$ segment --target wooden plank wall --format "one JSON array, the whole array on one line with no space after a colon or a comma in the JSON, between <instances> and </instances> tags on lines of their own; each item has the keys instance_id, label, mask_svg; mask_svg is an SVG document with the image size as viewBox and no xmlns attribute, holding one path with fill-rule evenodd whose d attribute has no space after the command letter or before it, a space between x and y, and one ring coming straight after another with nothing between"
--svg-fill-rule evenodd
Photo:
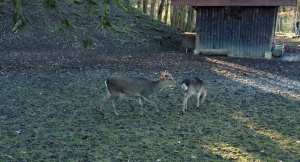
<instances>
[{"instance_id":1,"label":"wooden plank wall","mask_svg":"<svg viewBox=\"0 0 300 162\"><path fill-rule=\"evenodd\" d=\"M227 49L232 52L233 52L235 56L264 57L264 52L270 52L272 43L274 36L274 31L275 19L277 8L275 7L250 7L243 7L242 12L242 20L227 20L224 15L225 7L196 7L197 12L196 27L197 38L196 49Z\"/></svg>"}]
</instances>

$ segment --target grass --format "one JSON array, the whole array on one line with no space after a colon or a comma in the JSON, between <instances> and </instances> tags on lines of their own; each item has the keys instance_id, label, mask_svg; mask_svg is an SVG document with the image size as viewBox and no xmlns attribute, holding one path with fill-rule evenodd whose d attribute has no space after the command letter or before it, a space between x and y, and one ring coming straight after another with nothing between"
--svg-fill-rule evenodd
<instances>
[{"instance_id":1,"label":"grass","mask_svg":"<svg viewBox=\"0 0 300 162\"><path fill-rule=\"evenodd\" d=\"M52 10L54 9L58 9L59 7L58 2L55 0L44 0L43 4L45 8Z\"/></svg>"},{"instance_id":2,"label":"grass","mask_svg":"<svg viewBox=\"0 0 300 162\"><path fill-rule=\"evenodd\" d=\"M73 26L72 22L70 22L67 18L63 17L61 19L60 27L66 29L73 29L74 28L74 24Z\"/></svg>"},{"instance_id":3,"label":"grass","mask_svg":"<svg viewBox=\"0 0 300 162\"><path fill-rule=\"evenodd\" d=\"M86 48L90 49L94 48L94 43L93 39L89 38L87 38L83 40L83 46Z\"/></svg>"},{"instance_id":4,"label":"grass","mask_svg":"<svg viewBox=\"0 0 300 162\"><path fill-rule=\"evenodd\" d=\"M139 117L140 108L136 99L118 99L117 107L120 117L115 116L109 102L104 108L105 117L98 113L98 109L101 104L101 99L105 94L105 88L103 82L108 74L91 71L80 72L29 74L6 76L1 76L2 90L0 108L0 161L42 161L53 159L60 161L223 161L296 161L300 159L300 146L299 101L272 95L256 90L256 94L246 99L239 94L222 95L223 91L212 85L208 87L209 93L205 102L199 110L194 107L196 100L192 97L187 104L189 108L185 115L180 115L182 94L178 88L166 89L155 94L153 98L158 102L160 97L166 99L158 103L161 114L155 114L155 107L145 102L144 109L145 116ZM258 100L254 97L260 97L270 95L262 100Z\"/></svg>"},{"instance_id":5,"label":"grass","mask_svg":"<svg viewBox=\"0 0 300 162\"><path fill-rule=\"evenodd\" d=\"M0 10L1 12L4 8L4 0L0 0Z\"/></svg>"}]
</instances>

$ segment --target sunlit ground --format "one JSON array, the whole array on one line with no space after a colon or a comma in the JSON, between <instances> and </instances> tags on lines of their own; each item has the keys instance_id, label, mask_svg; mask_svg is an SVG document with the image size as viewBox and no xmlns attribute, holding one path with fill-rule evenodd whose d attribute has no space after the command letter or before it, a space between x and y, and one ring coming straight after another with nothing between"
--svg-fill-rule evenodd
<instances>
[{"instance_id":1,"label":"sunlit ground","mask_svg":"<svg viewBox=\"0 0 300 162\"><path fill-rule=\"evenodd\" d=\"M291 108L295 109L295 112L299 113L300 105L296 103L300 100L300 82L296 80L291 80L291 79L267 72L256 70L252 68L236 64L224 61L214 58L208 58L207 56L206 60L220 65L223 68L217 67L210 68L212 71L221 76L223 76L236 82L268 92L290 99L290 102L295 104L294 106L290 107L290 105L271 105L277 108L282 109ZM299 133L295 131L300 129L297 115L287 113L278 115L271 112L266 115L266 119L271 116L276 117L276 115L280 123L281 118L285 118L291 123L286 126L296 130L291 133L281 133L276 130L281 128L272 129L258 121L256 117L243 114L243 111L231 111L230 117L238 121L242 125L248 128L257 134L263 136L272 141L282 150L282 154L287 154L292 157L298 159L300 158L300 142ZM220 143L205 144L204 147L211 150L214 153L220 155L226 159L231 159L235 157L237 161L249 161L249 156L252 161L264 161L257 156L223 142L218 142ZM258 107L253 105L246 108L254 108L256 110L265 107ZM236 71L243 74L243 76L237 75ZM260 150L262 154L268 151L266 150ZM284 159L279 159L276 161L287 161ZM298 122L298 125L294 124Z\"/></svg>"},{"instance_id":2,"label":"sunlit ground","mask_svg":"<svg viewBox=\"0 0 300 162\"><path fill-rule=\"evenodd\" d=\"M240 65L216 59L210 58L206 58L206 60L214 63L222 65L222 69L218 68L212 68L211 70L216 73L243 84L247 84L245 85L250 86L269 92L282 96L286 97L300 101L300 82L295 80L293 80L274 74L268 72L264 72ZM234 71L238 71L242 72L247 75L249 76L247 77L243 77L234 73Z\"/></svg>"}]
</instances>

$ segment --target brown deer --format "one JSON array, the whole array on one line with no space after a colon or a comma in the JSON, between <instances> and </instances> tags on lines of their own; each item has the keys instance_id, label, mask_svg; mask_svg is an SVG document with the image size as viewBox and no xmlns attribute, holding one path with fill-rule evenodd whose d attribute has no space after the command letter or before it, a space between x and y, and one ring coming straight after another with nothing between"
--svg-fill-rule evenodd
<instances>
[{"instance_id":1,"label":"brown deer","mask_svg":"<svg viewBox=\"0 0 300 162\"><path fill-rule=\"evenodd\" d=\"M161 75L158 80L154 81L149 80L144 78L134 77L116 76L112 76L108 78L105 82L107 90L107 94L103 101L103 103L100 109L101 114L102 110L105 103L106 102L111 100L114 111L116 115L119 115L116 110L115 102L120 96L124 96L128 97L137 98L139 99L139 103L141 107L141 113L139 114L143 115L143 103L142 99L144 99L155 106L156 110L156 112L159 112L156 103L151 97L152 94L166 87L173 87L177 85L177 83L173 78L171 74L170 75L166 69L165 71L161 72Z\"/></svg>"},{"instance_id":2,"label":"brown deer","mask_svg":"<svg viewBox=\"0 0 300 162\"><path fill-rule=\"evenodd\" d=\"M183 106L182 110L183 114L187 108L187 102L188 98L189 98L193 95L195 95L197 99L197 108L199 108L199 101L201 98L201 103L203 103L205 99L207 92L205 88L204 87L204 82L200 79L197 77L193 77L189 76L181 82L181 87L184 92Z\"/></svg>"}]
</instances>

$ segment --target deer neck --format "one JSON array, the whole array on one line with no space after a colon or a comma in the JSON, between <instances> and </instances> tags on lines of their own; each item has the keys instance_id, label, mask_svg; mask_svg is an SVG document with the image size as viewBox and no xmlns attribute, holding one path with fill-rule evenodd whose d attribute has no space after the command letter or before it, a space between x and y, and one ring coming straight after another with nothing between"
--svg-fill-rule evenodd
<instances>
[{"instance_id":1,"label":"deer neck","mask_svg":"<svg viewBox=\"0 0 300 162\"><path fill-rule=\"evenodd\" d=\"M158 80L156 81L152 81L152 88L154 92L161 90L165 87L165 85L162 81Z\"/></svg>"}]
</instances>

